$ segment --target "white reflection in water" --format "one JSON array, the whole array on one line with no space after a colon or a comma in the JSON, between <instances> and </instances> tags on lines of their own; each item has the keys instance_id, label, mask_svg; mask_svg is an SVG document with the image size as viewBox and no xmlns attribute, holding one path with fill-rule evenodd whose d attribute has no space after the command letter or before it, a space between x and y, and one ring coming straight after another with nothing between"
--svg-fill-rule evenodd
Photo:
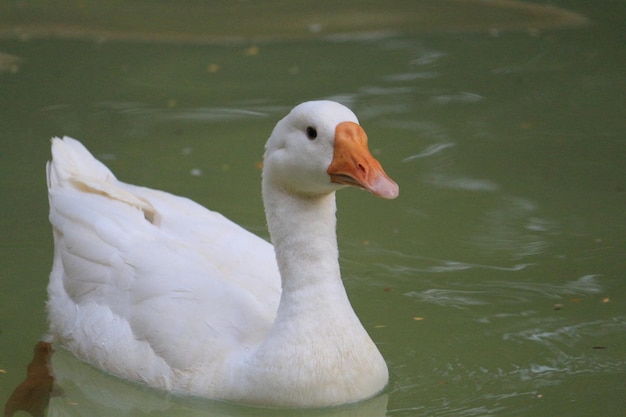
<instances>
[{"instance_id":1,"label":"white reflection in water","mask_svg":"<svg viewBox=\"0 0 626 417\"><path fill-rule=\"evenodd\" d=\"M46 416L146 416L227 417L256 416L271 415L277 417L285 416L318 417L322 416L333 417L382 417L386 415L388 397L384 394L358 403L324 409L297 410L287 409L271 409L230 403L163 392L109 375L78 360L60 347L52 357L52 370L54 377L56 395L52 395Z\"/></svg>"}]
</instances>

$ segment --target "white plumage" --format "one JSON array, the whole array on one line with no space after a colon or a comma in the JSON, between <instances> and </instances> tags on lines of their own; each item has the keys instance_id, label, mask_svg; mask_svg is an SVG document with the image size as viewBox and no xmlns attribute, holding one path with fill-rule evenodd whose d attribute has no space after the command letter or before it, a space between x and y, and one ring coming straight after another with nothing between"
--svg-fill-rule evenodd
<instances>
[{"instance_id":1,"label":"white plumage","mask_svg":"<svg viewBox=\"0 0 626 417\"><path fill-rule=\"evenodd\" d=\"M352 111L334 102L321 101L302 103L277 124L266 146L263 174L263 197L273 246L219 214L206 209L188 199L121 182L80 143L68 137L52 140L52 160L47 166L50 212L55 244L54 262L48 287L50 332L55 339L82 360L116 375L167 390L223 400L275 406L317 407L357 401L374 395L384 387L388 377L385 362L351 308L340 277L337 256L334 191L346 185L356 185L384 198L397 197L398 189L367 150L366 137Z\"/></svg>"}]
</instances>

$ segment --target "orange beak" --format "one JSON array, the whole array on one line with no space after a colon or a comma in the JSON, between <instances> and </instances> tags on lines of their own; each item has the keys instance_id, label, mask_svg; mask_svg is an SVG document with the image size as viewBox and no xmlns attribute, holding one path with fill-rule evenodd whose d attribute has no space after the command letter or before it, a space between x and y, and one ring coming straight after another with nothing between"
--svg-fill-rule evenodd
<instances>
[{"instance_id":1,"label":"orange beak","mask_svg":"<svg viewBox=\"0 0 626 417\"><path fill-rule=\"evenodd\" d=\"M377 196L388 199L396 198L399 194L399 187L384 171L380 163L371 154L367 145L367 135L360 125L352 122L342 122L336 126L333 159L327 171L333 183L355 186L366 190Z\"/></svg>"}]
</instances>

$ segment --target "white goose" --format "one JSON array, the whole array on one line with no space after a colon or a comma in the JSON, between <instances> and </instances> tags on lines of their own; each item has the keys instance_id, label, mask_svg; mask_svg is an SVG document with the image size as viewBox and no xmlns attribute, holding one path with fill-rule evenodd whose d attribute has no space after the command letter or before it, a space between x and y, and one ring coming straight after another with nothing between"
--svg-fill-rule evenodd
<instances>
[{"instance_id":1,"label":"white goose","mask_svg":"<svg viewBox=\"0 0 626 417\"><path fill-rule=\"evenodd\" d=\"M336 239L335 191L351 184L384 198L396 198L399 189L367 149L367 138L355 115L348 108L328 100L299 104L277 124L266 145L262 181L263 198L272 245L220 215L182 197L120 182L77 141L68 137L52 139L52 160L47 166L50 212L55 244L54 262L50 278L48 307L51 337L82 360L113 374L166 390L216 399L269 406L318 407L359 401L379 393L388 381L387 365L352 309L341 280Z\"/></svg>"}]
</instances>

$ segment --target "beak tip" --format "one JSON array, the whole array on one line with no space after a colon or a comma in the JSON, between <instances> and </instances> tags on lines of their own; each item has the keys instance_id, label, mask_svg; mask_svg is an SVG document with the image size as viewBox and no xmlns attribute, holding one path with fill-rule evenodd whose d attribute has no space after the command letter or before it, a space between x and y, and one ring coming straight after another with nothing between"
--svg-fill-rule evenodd
<instances>
[{"instance_id":1,"label":"beak tip","mask_svg":"<svg viewBox=\"0 0 626 417\"><path fill-rule=\"evenodd\" d=\"M372 186L370 190L373 194L379 197L386 199L396 199L399 195L399 185L389 178L382 175Z\"/></svg>"}]
</instances>

